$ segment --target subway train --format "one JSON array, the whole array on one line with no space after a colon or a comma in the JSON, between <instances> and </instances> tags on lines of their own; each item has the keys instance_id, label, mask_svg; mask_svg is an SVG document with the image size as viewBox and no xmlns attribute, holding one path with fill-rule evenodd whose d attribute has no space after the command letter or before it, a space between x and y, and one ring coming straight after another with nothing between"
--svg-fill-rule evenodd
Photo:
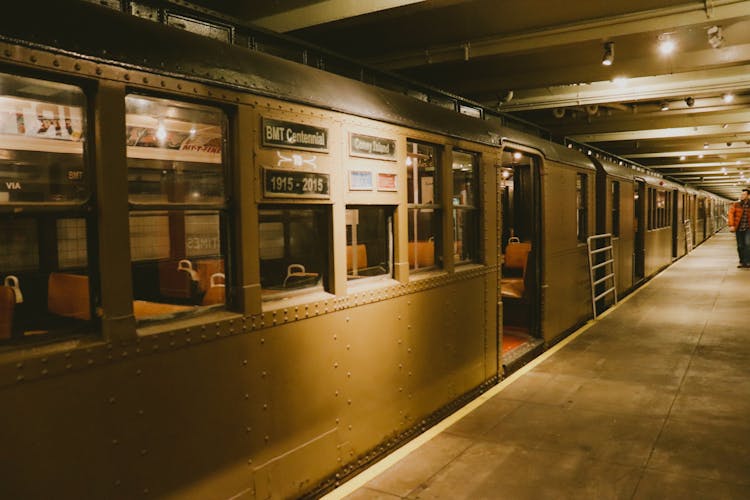
<instances>
[{"instance_id":1,"label":"subway train","mask_svg":"<svg viewBox=\"0 0 750 500\"><path fill-rule=\"evenodd\" d=\"M143 496L182 498L288 498L317 496L407 441L492 386L525 360L555 343L722 228L728 200L672 182L645 169L574 144L558 144L487 119L468 116L395 92L80 1L9 6L0 20L0 400L0 498L133 498Z\"/></svg>"}]
</instances>

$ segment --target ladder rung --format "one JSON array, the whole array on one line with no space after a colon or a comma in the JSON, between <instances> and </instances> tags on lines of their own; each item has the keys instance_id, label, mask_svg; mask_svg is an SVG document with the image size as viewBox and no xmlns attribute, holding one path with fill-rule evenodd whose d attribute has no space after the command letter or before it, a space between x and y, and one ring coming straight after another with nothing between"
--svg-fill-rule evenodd
<instances>
[{"instance_id":1,"label":"ladder rung","mask_svg":"<svg viewBox=\"0 0 750 500\"><path fill-rule=\"evenodd\" d=\"M592 270L594 270L605 266L614 262L613 258L609 260L592 266Z\"/></svg>"},{"instance_id":2,"label":"ladder rung","mask_svg":"<svg viewBox=\"0 0 750 500\"><path fill-rule=\"evenodd\" d=\"M598 296L597 295L594 299L594 301L596 301L611 293L615 291L614 287L607 290Z\"/></svg>"},{"instance_id":3,"label":"ladder rung","mask_svg":"<svg viewBox=\"0 0 750 500\"><path fill-rule=\"evenodd\" d=\"M614 273L612 273L594 282L594 285L597 285L614 277Z\"/></svg>"},{"instance_id":4,"label":"ladder rung","mask_svg":"<svg viewBox=\"0 0 750 500\"><path fill-rule=\"evenodd\" d=\"M613 248L611 245L609 246L597 249L591 250L590 251L591 254L595 254L607 251L612 249Z\"/></svg>"}]
</instances>

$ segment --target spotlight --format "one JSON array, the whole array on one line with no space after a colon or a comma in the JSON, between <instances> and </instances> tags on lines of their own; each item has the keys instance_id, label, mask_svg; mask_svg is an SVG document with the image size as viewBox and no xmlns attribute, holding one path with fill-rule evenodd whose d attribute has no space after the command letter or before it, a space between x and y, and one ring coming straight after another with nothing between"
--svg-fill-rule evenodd
<instances>
[{"instance_id":1,"label":"spotlight","mask_svg":"<svg viewBox=\"0 0 750 500\"><path fill-rule=\"evenodd\" d=\"M614 58L614 42L608 42L604 44L604 52L602 60L602 65L611 66L613 62Z\"/></svg>"},{"instance_id":2,"label":"spotlight","mask_svg":"<svg viewBox=\"0 0 750 500\"><path fill-rule=\"evenodd\" d=\"M722 96L722 98L725 103L729 103L733 102L734 99L734 95L730 93L724 93Z\"/></svg>"},{"instance_id":3,"label":"spotlight","mask_svg":"<svg viewBox=\"0 0 750 500\"><path fill-rule=\"evenodd\" d=\"M692 97L687 97L685 100L687 106L689 107L693 107L695 103L695 99Z\"/></svg>"},{"instance_id":4,"label":"spotlight","mask_svg":"<svg viewBox=\"0 0 750 500\"><path fill-rule=\"evenodd\" d=\"M669 105L666 101L661 103L660 104L660 110L663 111L668 111L669 109Z\"/></svg>"},{"instance_id":5,"label":"spotlight","mask_svg":"<svg viewBox=\"0 0 750 500\"><path fill-rule=\"evenodd\" d=\"M715 49L718 49L722 47L724 42L723 31L721 27L715 25L708 28L707 32L708 42L711 47Z\"/></svg>"},{"instance_id":6,"label":"spotlight","mask_svg":"<svg viewBox=\"0 0 750 500\"><path fill-rule=\"evenodd\" d=\"M660 52L664 55L668 55L672 53L676 48L676 43L672 39L669 34L666 33L659 36L659 45L658 47Z\"/></svg>"}]
</instances>

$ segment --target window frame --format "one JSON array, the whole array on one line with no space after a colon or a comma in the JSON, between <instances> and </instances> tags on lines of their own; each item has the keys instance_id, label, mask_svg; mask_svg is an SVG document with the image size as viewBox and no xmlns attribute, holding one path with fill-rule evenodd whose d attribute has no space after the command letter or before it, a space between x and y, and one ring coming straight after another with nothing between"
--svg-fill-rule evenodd
<instances>
[{"instance_id":1,"label":"window frame","mask_svg":"<svg viewBox=\"0 0 750 500\"><path fill-rule=\"evenodd\" d=\"M371 205L358 203L347 203L345 206L345 211L372 208L384 209L386 212L386 234L387 240L386 244L387 248L389 269L387 273L369 276L364 276L350 275L348 267L348 258L347 261L346 279L349 287L381 280L389 280L394 279L395 273L394 265L395 261L395 240L394 223L397 206L384 204ZM347 248L352 245L349 242L348 230L347 233ZM347 228L350 225L346 224Z\"/></svg>"},{"instance_id":2,"label":"window frame","mask_svg":"<svg viewBox=\"0 0 750 500\"><path fill-rule=\"evenodd\" d=\"M579 172L576 175L575 193L576 191L576 236L578 243L586 243L589 235L588 222L588 215L589 211L588 206L588 174Z\"/></svg>"},{"instance_id":3,"label":"window frame","mask_svg":"<svg viewBox=\"0 0 750 500\"><path fill-rule=\"evenodd\" d=\"M620 181L612 181L610 189L611 199L611 231L613 237L620 237L620 220L621 200Z\"/></svg>"},{"instance_id":4,"label":"window frame","mask_svg":"<svg viewBox=\"0 0 750 500\"><path fill-rule=\"evenodd\" d=\"M482 157L481 153L462 149L453 149L451 152L451 169L453 193L451 194L452 204L453 230L452 239L453 237L455 265L465 265L478 263L482 263L481 234L482 203L480 186L481 184L481 161ZM455 203L456 189L456 173L453 167L456 153L472 157L473 177L472 193L473 203ZM460 253L457 253L458 215L458 211L470 216L472 220L473 231L473 235L471 243L474 255L467 259L460 259ZM462 241L462 248L465 242L465 237Z\"/></svg>"},{"instance_id":5,"label":"window frame","mask_svg":"<svg viewBox=\"0 0 750 500\"><path fill-rule=\"evenodd\" d=\"M443 166L442 162L445 148L442 144L407 138L406 150L407 166L406 184L407 190L407 227L413 224L414 240L407 234L408 244L415 243L413 252L409 251L407 258L414 257L414 268L409 261L409 273L417 273L431 271L444 268L444 257L442 247L444 227L443 221L445 210L442 201L443 191L445 184L443 177ZM416 203L420 188L419 165L414 163L413 158L417 158L420 154L418 150L419 146L432 148L434 153L433 160L433 203ZM433 242L433 264L420 267L419 262L423 252L419 251L419 215L420 211L432 211L435 217L432 221L434 231ZM408 201L410 192L412 196L412 202Z\"/></svg>"},{"instance_id":6,"label":"window frame","mask_svg":"<svg viewBox=\"0 0 750 500\"><path fill-rule=\"evenodd\" d=\"M332 271L332 235L333 205L328 203L290 203L286 202L262 202L257 204L258 222L258 285L261 292L261 304L272 303L277 301L322 293L330 293L334 279ZM326 237L321 243L321 254L325 259L321 270L320 283L309 287L293 288L282 290L263 288L262 282L263 270L263 259L261 253L261 243L262 237L260 233L263 224L268 223L263 221L263 211L279 211L300 210L311 209L315 211L320 211L324 219L323 224L326 228ZM285 232L283 236L285 243L288 239ZM310 271L305 268L305 273Z\"/></svg>"},{"instance_id":7,"label":"window frame","mask_svg":"<svg viewBox=\"0 0 750 500\"><path fill-rule=\"evenodd\" d=\"M45 105L63 107L80 107L80 138L75 141L81 143L80 160L82 181L81 185L86 195L76 199L67 200L17 201L5 200L0 203L0 221L30 221L31 231L36 233L36 261L31 267L23 266L16 269L0 269L0 284L4 283L6 277L18 274L38 274L45 283L44 287L32 285L32 293L24 292L25 284L21 279L18 284L20 291L15 297L22 299L24 304L37 302L44 303L46 309L49 299L47 285L52 274L83 276L86 281L87 295L86 310L81 312L86 318L75 315L76 323L67 324L67 320L53 323L57 328L45 329L43 335L14 336L12 329L10 337L0 339L0 346L20 346L66 339L78 335L87 335L95 332L99 323L99 317L96 312L99 305L98 217L96 207L96 164L92 144L94 136L96 83L89 80L22 68L5 66L0 70L0 74L16 80L15 84L31 85L36 84L48 88L57 88L63 93L70 86L70 95L77 96L68 104L43 96L38 98L18 96L9 92L7 96ZM60 221L79 220L83 223L85 245L82 265L71 265L61 264L61 242L78 240L61 240ZM3 150L22 151L32 154L46 152L42 149L25 149L8 147ZM43 289L48 296L40 298L35 292ZM74 119L72 115L53 118L62 122L67 118ZM37 330L32 320L26 327ZM63 180L74 181L69 172ZM44 141L44 137L30 137ZM72 154L53 152L51 154ZM37 319L47 317L37 315ZM22 131L19 135L27 135Z\"/></svg>"},{"instance_id":8,"label":"window frame","mask_svg":"<svg viewBox=\"0 0 750 500\"><path fill-rule=\"evenodd\" d=\"M210 110L221 115L221 166L219 172L222 182L222 195L220 201L191 202L175 201L144 202L131 199L130 183L131 161L153 161L155 160L129 156L126 144L125 161L128 178L125 187L128 205L128 222L130 230L133 214L163 214L170 218L181 214L185 218L192 215L203 215L207 212L215 213L218 218L218 254L208 256L212 260L223 260L224 294L224 302L206 305L202 304L192 304L192 309L169 314L140 318L136 318L137 325L144 325L169 322L204 313L209 310L231 310L234 305L231 294L233 275L232 235L234 215L232 211L232 164L231 145L233 141L231 134L234 114L232 109L217 102L190 99L168 94L154 93L129 87L125 92L125 125L127 130L128 98L144 99L165 107L178 107L188 112L198 109ZM187 228L187 223L183 219L183 259L196 260L206 256L189 256ZM133 265L137 262L158 261L162 258L134 261L131 254L130 264L132 273ZM174 250L170 248L168 260L174 260ZM137 300L135 286L134 282L133 300ZM182 163L192 163L184 160L170 160ZM128 240L132 245L132 234L128 233ZM170 244L172 230L170 221ZM210 288L210 281L206 286Z\"/></svg>"}]
</instances>

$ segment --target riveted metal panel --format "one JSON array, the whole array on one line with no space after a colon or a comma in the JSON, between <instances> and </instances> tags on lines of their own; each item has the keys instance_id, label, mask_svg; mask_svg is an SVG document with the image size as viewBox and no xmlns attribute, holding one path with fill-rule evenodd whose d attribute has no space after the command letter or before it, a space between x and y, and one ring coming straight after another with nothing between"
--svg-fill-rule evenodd
<instances>
[{"instance_id":1,"label":"riveted metal panel","mask_svg":"<svg viewBox=\"0 0 750 500\"><path fill-rule=\"evenodd\" d=\"M544 251L544 301L542 331L545 341L550 342L576 325L583 323L592 315L591 311L590 282L586 244L577 241L576 220L576 175L581 171L572 167L546 162L543 180L545 193L555 193L554 202L546 203L544 207L544 239L546 243ZM593 205L594 181L594 172L588 172L589 227L588 234L592 234L594 213Z\"/></svg>"}]
</instances>

